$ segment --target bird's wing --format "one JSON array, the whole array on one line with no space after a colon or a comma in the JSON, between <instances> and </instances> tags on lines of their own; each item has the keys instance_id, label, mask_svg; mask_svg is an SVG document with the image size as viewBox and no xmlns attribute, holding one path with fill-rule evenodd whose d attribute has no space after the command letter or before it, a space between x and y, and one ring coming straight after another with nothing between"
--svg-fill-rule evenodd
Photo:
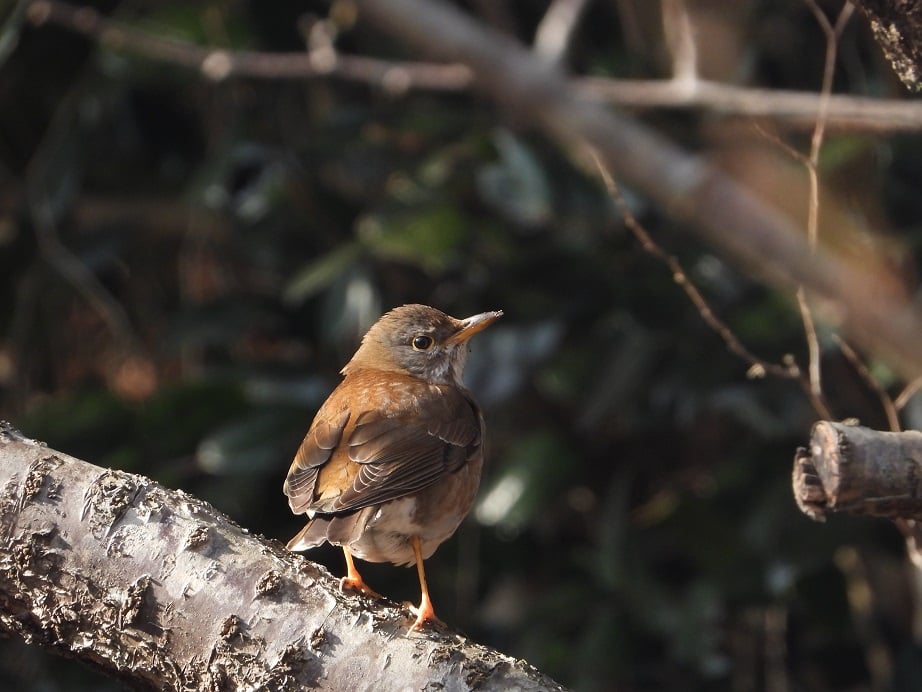
<instances>
[{"instance_id":1,"label":"bird's wing","mask_svg":"<svg viewBox=\"0 0 922 692\"><path fill-rule=\"evenodd\" d=\"M402 497L417 492L459 468L481 450L482 421L479 411L469 398L454 388L435 388L419 383L409 397L388 396L387 405L368 407L355 417L347 410L328 423L321 431L317 422L306 437L290 470L285 490L294 511L327 514L348 512Z\"/></svg>"},{"instance_id":2,"label":"bird's wing","mask_svg":"<svg viewBox=\"0 0 922 692\"><path fill-rule=\"evenodd\" d=\"M291 509L296 515L305 512L315 499L315 491L320 468L331 459L334 451L340 443L345 429L350 417L349 409L340 411L329 417L324 416L325 411L321 409L301 444L292 463L284 484L284 492L288 496Z\"/></svg>"},{"instance_id":3,"label":"bird's wing","mask_svg":"<svg viewBox=\"0 0 922 692\"><path fill-rule=\"evenodd\" d=\"M351 486L329 506L331 511L351 510L399 498L417 492L459 468L480 450L482 432L479 413L467 398L459 394L441 396L437 401L423 402L431 408L388 417L376 411L364 413L358 420L347 442L350 459L361 466Z\"/></svg>"}]
</instances>

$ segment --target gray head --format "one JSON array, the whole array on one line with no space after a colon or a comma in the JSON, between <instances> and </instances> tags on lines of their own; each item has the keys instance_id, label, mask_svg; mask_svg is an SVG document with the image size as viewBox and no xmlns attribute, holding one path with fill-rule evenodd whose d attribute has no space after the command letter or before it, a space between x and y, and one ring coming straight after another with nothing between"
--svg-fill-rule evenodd
<instances>
[{"instance_id":1,"label":"gray head","mask_svg":"<svg viewBox=\"0 0 922 692\"><path fill-rule=\"evenodd\" d=\"M489 326L503 315L502 311L485 312L463 319L454 318L435 308L418 304L409 304L394 309L382 316L369 330L363 338L361 346L342 372L347 375L350 371L364 368L403 372L432 383L443 384L460 384L467 353L467 341L475 334Z\"/></svg>"}]
</instances>

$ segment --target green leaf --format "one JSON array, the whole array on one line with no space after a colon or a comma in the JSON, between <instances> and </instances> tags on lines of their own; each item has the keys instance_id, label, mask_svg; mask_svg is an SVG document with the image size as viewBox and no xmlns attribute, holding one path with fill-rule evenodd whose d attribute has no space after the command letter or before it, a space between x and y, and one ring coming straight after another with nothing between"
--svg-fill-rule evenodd
<instances>
[{"instance_id":1,"label":"green leaf","mask_svg":"<svg viewBox=\"0 0 922 692\"><path fill-rule=\"evenodd\" d=\"M367 216L360 221L358 227L359 238L375 256L385 259L400 260L418 265L428 271L437 272L443 270L458 259L458 250L469 237L463 217L453 208L448 206L438 206L422 210L414 215L398 214L392 217L380 216Z\"/></svg>"},{"instance_id":2,"label":"green leaf","mask_svg":"<svg viewBox=\"0 0 922 692\"><path fill-rule=\"evenodd\" d=\"M290 304L301 303L329 286L340 276L344 273L360 254L361 246L356 243L349 243L303 266L288 283L283 292L283 299Z\"/></svg>"}]
</instances>

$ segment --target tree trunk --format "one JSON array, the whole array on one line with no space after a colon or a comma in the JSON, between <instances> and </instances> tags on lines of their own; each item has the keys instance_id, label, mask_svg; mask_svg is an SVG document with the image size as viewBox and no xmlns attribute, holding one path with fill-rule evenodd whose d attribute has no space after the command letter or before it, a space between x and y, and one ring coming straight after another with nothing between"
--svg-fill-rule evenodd
<instances>
[{"instance_id":1,"label":"tree trunk","mask_svg":"<svg viewBox=\"0 0 922 692\"><path fill-rule=\"evenodd\" d=\"M169 490L142 476L100 468L28 440L4 422L0 427L0 631L85 662L137 688L205 690L261 689L270 690L324 689L557 690L561 687L529 666L443 629L409 633L412 618L406 608L340 592L337 580L319 566L283 548L278 542L253 536L206 503L183 492Z\"/></svg>"}]
</instances>

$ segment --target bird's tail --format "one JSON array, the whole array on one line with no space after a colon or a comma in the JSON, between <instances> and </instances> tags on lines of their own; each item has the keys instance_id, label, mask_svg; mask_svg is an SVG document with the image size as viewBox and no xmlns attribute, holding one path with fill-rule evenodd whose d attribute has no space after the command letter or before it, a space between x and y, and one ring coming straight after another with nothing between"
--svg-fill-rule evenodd
<instances>
[{"instance_id":1,"label":"bird's tail","mask_svg":"<svg viewBox=\"0 0 922 692\"><path fill-rule=\"evenodd\" d=\"M286 547L290 550L295 551L302 551L319 546L328 539L326 530L328 521L324 521L322 517L318 517L309 521L288 543Z\"/></svg>"},{"instance_id":2,"label":"bird's tail","mask_svg":"<svg viewBox=\"0 0 922 692\"><path fill-rule=\"evenodd\" d=\"M301 551L316 547L326 542L336 545L346 546L360 538L368 521L375 511L375 507L369 507L344 515L316 515L306 523L303 529L288 542L287 549L294 551Z\"/></svg>"}]
</instances>

